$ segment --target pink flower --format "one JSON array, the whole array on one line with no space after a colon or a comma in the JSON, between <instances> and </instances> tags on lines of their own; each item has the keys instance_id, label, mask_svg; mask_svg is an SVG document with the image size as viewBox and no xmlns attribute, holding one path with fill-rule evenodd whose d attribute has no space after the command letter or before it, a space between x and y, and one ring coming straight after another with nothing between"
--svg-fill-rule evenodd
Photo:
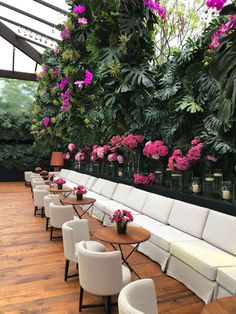
<instances>
[{"instance_id":1,"label":"pink flower","mask_svg":"<svg viewBox=\"0 0 236 314\"><path fill-rule=\"evenodd\" d=\"M56 47L54 49L54 54L58 54L59 53L59 49L60 48Z\"/></svg>"},{"instance_id":2,"label":"pink flower","mask_svg":"<svg viewBox=\"0 0 236 314\"><path fill-rule=\"evenodd\" d=\"M191 142L192 145L198 145L196 144L200 143L200 139L196 138L194 138Z\"/></svg>"},{"instance_id":3,"label":"pink flower","mask_svg":"<svg viewBox=\"0 0 236 314\"><path fill-rule=\"evenodd\" d=\"M210 8L214 8L219 11L221 11L221 10L226 2L228 0L207 0L206 3L206 5Z\"/></svg>"},{"instance_id":4,"label":"pink flower","mask_svg":"<svg viewBox=\"0 0 236 314\"><path fill-rule=\"evenodd\" d=\"M64 152L63 157L64 159L68 160L72 157L71 156L69 152L65 153Z\"/></svg>"},{"instance_id":5,"label":"pink flower","mask_svg":"<svg viewBox=\"0 0 236 314\"><path fill-rule=\"evenodd\" d=\"M68 78L67 77L63 77L60 82L61 83L57 83L55 87L55 89L64 89L68 84Z\"/></svg>"},{"instance_id":6,"label":"pink flower","mask_svg":"<svg viewBox=\"0 0 236 314\"><path fill-rule=\"evenodd\" d=\"M155 183L156 179L156 174L154 173L150 173L148 176L150 183Z\"/></svg>"},{"instance_id":7,"label":"pink flower","mask_svg":"<svg viewBox=\"0 0 236 314\"><path fill-rule=\"evenodd\" d=\"M116 222L128 223L133 221L133 216L131 212L126 210L121 210L119 209L115 211L114 212L112 217L109 218L111 218L111 222L115 222L118 223Z\"/></svg>"},{"instance_id":8,"label":"pink flower","mask_svg":"<svg viewBox=\"0 0 236 314\"><path fill-rule=\"evenodd\" d=\"M87 18L83 17L79 18L78 19L78 23L83 25L87 25L88 23L88 22Z\"/></svg>"},{"instance_id":9,"label":"pink flower","mask_svg":"<svg viewBox=\"0 0 236 314\"><path fill-rule=\"evenodd\" d=\"M175 156L171 155L173 156L169 157L168 164L168 168L172 171L174 171L175 163Z\"/></svg>"},{"instance_id":10,"label":"pink flower","mask_svg":"<svg viewBox=\"0 0 236 314\"><path fill-rule=\"evenodd\" d=\"M108 159L109 162L117 161L117 154L115 153L111 153L113 154L109 154L107 159Z\"/></svg>"},{"instance_id":11,"label":"pink flower","mask_svg":"<svg viewBox=\"0 0 236 314\"><path fill-rule=\"evenodd\" d=\"M80 14L85 12L86 11L86 7L83 5L77 5L73 7L73 13Z\"/></svg>"},{"instance_id":12,"label":"pink flower","mask_svg":"<svg viewBox=\"0 0 236 314\"><path fill-rule=\"evenodd\" d=\"M155 11L159 14L159 15L164 21L166 18L166 12L165 10L157 1L153 0L143 0L144 4L144 5L148 6L150 10Z\"/></svg>"},{"instance_id":13,"label":"pink flower","mask_svg":"<svg viewBox=\"0 0 236 314\"><path fill-rule=\"evenodd\" d=\"M83 152L78 152L75 156L75 160L77 161L81 161L85 160L85 153Z\"/></svg>"},{"instance_id":14,"label":"pink flower","mask_svg":"<svg viewBox=\"0 0 236 314\"><path fill-rule=\"evenodd\" d=\"M54 77L58 77L60 73L60 71L58 67L56 66L53 71Z\"/></svg>"},{"instance_id":15,"label":"pink flower","mask_svg":"<svg viewBox=\"0 0 236 314\"><path fill-rule=\"evenodd\" d=\"M71 143L67 145L69 146L68 147L69 151L73 151L75 148L76 147L75 144Z\"/></svg>"},{"instance_id":16,"label":"pink flower","mask_svg":"<svg viewBox=\"0 0 236 314\"><path fill-rule=\"evenodd\" d=\"M90 85L92 83L93 75L87 68L86 70L85 77L84 81L85 85Z\"/></svg>"},{"instance_id":17,"label":"pink flower","mask_svg":"<svg viewBox=\"0 0 236 314\"><path fill-rule=\"evenodd\" d=\"M185 156L177 156L175 160L176 164L176 168L179 170L185 171L183 170L188 170L190 166L189 161L189 159Z\"/></svg>"},{"instance_id":18,"label":"pink flower","mask_svg":"<svg viewBox=\"0 0 236 314\"><path fill-rule=\"evenodd\" d=\"M67 181L61 178L60 178L56 180L55 179L55 183L61 185L65 184L66 182Z\"/></svg>"},{"instance_id":19,"label":"pink flower","mask_svg":"<svg viewBox=\"0 0 236 314\"><path fill-rule=\"evenodd\" d=\"M75 195L86 194L87 192L87 191L86 187L82 185L78 185L78 186L74 188L73 192Z\"/></svg>"},{"instance_id":20,"label":"pink flower","mask_svg":"<svg viewBox=\"0 0 236 314\"><path fill-rule=\"evenodd\" d=\"M124 159L122 155L118 155L117 158L117 160L119 164L123 164L124 163Z\"/></svg>"},{"instance_id":21,"label":"pink flower","mask_svg":"<svg viewBox=\"0 0 236 314\"><path fill-rule=\"evenodd\" d=\"M85 82L80 80L77 81L73 84L76 85L81 89L82 89Z\"/></svg>"},{"instance_id":22,"label":"pink flower","mask_svg":"<svg viewBox=\"0 0 236 314\"><path fill-rule=\"evenodd\" d=\"M218 160L218 158L213 155L208 155L206 156L207 160L215 162L219 161Z\"/></svg>"},{"instance_id":23,"label":"pink flower","mask_svg":"<svg viewBox=\"0 0 236 314\"><path fill-rule=\"evenodd\" d=\"M98 147L96 150L96 151L98 158L99 158L103 159L105 154L104 149L103 147Z\"/></svg>"},{"instance_id":24,"label":"pink flower","mask_svg":"<svg viewBox=\"0 0 236 314\"><path fill-rule=\"evenodd\" d=\"M63 40L64 39L68 39L70 37L70 33L68 29L67 28L66 26L61 32L60 34Z\"/></svg>"},{"instance_id":25,"label":"pink flower","mask_svg":"<svg viewBox=\"0 0 236 314\"><path fill-rule=\"evenodd\" d=\"M154 181L154 175L156 181L156 177L154 173L150 173L150 174L146 176L139 173L135 173L134 176L134 180L135 184L143 185L147 185L154 182L153 179Z\"/></svg>"},{"instance_id":26,"label":"pink flower","mask_svg":"<svg viewBox=\"0 0 236 314\"><path fill-rule=\"evenodd\" d=\"M45 126L48 126L49 125L51 120L50 117L48 117L48 116L44 118L43 122Z\"/></svg>"},{"instance_id":27,"label":"pink flower","mask_svg":"<svg viewBox=\"0 0 236 314\"><path fill-rule=\"evenodd\" d=\"M124 137L123 138L123 143L127 148L131 149L135 149L138 145L139 142L138 141L135 135L131 134L128 135ZM142 138L138 137L139 141L140 141L140 139Z\"/></svg>"},{"instance_id":28,"label":"pink flower","mask_svg":"<svg viewBox=\"0 0 236 314\"><path fill-rule=\"evenodd\" d=\"M113 136L111 140L110 141L111 145L117 148L121 146L122 142L122 138L123 140L122 136L118 135L117 136Z\"/></svg>"},{"instance_id":29,"label":"pink flower","mask_svg":"<svg viewBox=\"0 0 236 314\"><path fill-rule=\"evenodd\" d=\"M180 149L175 149L173 153L173 156L177 156L182 154L182 150Z\"/></svg>"},{"instance_id":30,"label":"pink flower","mask_svg":"<svg viewBox=\"0 0 236 314\"><path fill-rule=\"evenodd\" d=\"M166 145L162 145L158 147L157 150L158 155L162 157L167 155L169 151L168 147Z\"/></svg>"}]
</instances>

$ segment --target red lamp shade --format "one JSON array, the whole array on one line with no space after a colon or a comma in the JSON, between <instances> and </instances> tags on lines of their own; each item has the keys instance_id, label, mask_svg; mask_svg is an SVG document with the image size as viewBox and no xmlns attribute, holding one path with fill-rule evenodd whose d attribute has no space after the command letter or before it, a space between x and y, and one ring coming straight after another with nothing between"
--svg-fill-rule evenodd
<instances>
[{"instance_id":1,"label":"red lamp shade","mask_svg":"<svg viewBox=\"0 0 236 314\"><path fill-rule=\"evenodd\" d=\"M63 152L52 152L51 158L50 165L56 167L62 167L64 164Z\"/></svg>"}]
</instances>

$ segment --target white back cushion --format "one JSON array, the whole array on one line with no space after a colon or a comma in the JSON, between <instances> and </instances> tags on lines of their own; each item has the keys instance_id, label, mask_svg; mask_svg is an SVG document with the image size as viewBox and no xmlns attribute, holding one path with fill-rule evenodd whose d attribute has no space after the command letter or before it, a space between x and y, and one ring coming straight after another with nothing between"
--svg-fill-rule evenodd
<instances>
[{"instance_id":1,"label":"white back cushion","mask_svg":"<svg viewBox=\"0 0 236 314\"><path fill-rule=\"evenodd\" d=\"M202 234L206 221L209 211L207 208L187 203L181 201L175 200L168 220L168 223L172 226L187 233L199 238L201 238Z\"/></svg>"},{"instance_id":2,"label":"white back cushion","mask_svg":"<svg viewBox=\"0 0 236 314\"><path fill-rule=\"evenodd\" d=\"M128 206L135 210L140 212L142 209L147 198L149 193L145 191L136 188L132 188L126 199L123 200L123 203Z\"/></svg>"},{"instance_id":3,"label":"white back cushion","mask_svg":"<svg viewBox=\"0 0 236 314\"><path fill-rule=\"evenodd\" d=\"M142 214L146 215L166 224L168 221L169 215L174 202L174 199L151 193L149 193L148 197L141 212L142 212Z\"/></svg>"},{"instance_id":4,"label":"white back cushion","mask_svg":"<svg viewBox=\"0 0 236 314\"><path fill-rule=\"evenodd\" d=\"M76 172L71 170L70 170L67 175L66 178L68 180L72 182L74 182L76 178Z\"/></svg>"},{"instance_id":5,"label":"white back cushion","mask_svg":"<svg viewBox=\"0 0 236 314\"><path fill-rule=\"evenodd\" d=\"M101 194L101 193L105 180L100 178L98 179L97 180L92 187L91 190L99 194Z\"/></svg>"},{"instance_id":6,"label":"white back cushion","mask_svg":"<svg viewBox=\"0 0 236 314\"><path fill-rule=\"evenodd\" d=\"M127 197L130 192L133 188L132 186L127 185L119 183L117 186L115 191L112 197L112 199L118 202L123 203L124 201Z\"/></svg>"},{"instance_id":7,"label":"white back cushion","mask_svg":"<svg viewBox=\"0 0 236 314\"><path fill-rule=\"evenodd\" d=\"M81 175L83 175L77 172L76 173L74 176L74 183L78 185L82 184L83 186L84 184L81 183Z\"/></svg>"},{"instance_id":8,"label":"white back cushion","mask_svg":"<svg viewBox=\"0 0 236 314\"><path fill-rule=\"evenodd\" d=\"M81 174L80 172L79 177L79 184L84 185L85 186L89 178L89 176L85 174Z\"/></svg>"},{"instance_id":9,"label":"white back cushion","mask_svg":"<svg viewBox=\"0 0 236 314\"><path fill-rule=\"evenodd\" d=\"M101 189L101 194L105 196L110 199L111 199L114 192L117 186L117 183L106 180L105 180L103 184L102 191Z\"/></svg>"},{"instance_id":10,"label":"white back cushion","mask_svg":"<svg viewBox=\"0 0 236 314\"><path fill-rule=\"evenodd\" d=\"M236 255L236 217L210 210L209 214L204 230L203 235L203 239L208 242L224 250Z\"/></svg>"},{"instance_id":11,"label":"white back cushion","mask_svg":"<svg viewBox=\"0 0 236 314\"><path fill-rule=\"evenodd\" d=\"M92 176L89 176L89 178L87 182L86 181L86 185L85 185L87 189L91 190L92 187L97 180L97 178Z\"/></svg>"},{"instance_id":12,"label":"white back cushion","mask_svg":"<svg viewBox=\"0 0 236 314\"><path fill-rule=\"evenodd\" d=\"M63 168L63 170L62 168L59 174L60 177L65 178L66 178L67 174L68 174L69 170Z\"/></svg>"}]
</instances>

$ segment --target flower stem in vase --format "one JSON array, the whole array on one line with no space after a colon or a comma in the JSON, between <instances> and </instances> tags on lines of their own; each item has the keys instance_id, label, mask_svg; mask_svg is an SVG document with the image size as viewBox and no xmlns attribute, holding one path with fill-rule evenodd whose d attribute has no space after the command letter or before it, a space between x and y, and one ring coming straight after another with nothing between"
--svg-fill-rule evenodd
<instances>
[{"instance_id":1,"label":"flower stem in vase","mask_svg":"<svg viewBox=\"0 0 236 314\"><path fill-rule=\"evenodd\" d=\"M126 234L127 228L127 223L119 222L116 223L117 233L120 234Z\"/></svg>"}]
</instances>

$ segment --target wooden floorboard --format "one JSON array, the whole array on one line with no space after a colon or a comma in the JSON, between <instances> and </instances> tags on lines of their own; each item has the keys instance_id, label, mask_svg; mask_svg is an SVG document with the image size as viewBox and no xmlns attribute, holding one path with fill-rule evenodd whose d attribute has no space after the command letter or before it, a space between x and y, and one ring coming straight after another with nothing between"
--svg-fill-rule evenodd
<instances>
[{"instance_id":1,"label":"wooden floorboard","mask_svg":"<svg viewBox=\"0 0 236 314\"><path fill-rule=\"evenodd\" d=\"M57 314L74 314L78 313L79 280L75 278L70 279L64 283L64 258L62 240L49 241L49 231L45 231L45 219L33 216L33 203L30 188L25 186L21 181L17 183L0 183L0 314L40 314L44 313ZM180 314L200 314L204 304L200 299L182 284L162 272L159 265L142 254L136 251L130 259L132 265L142 278L152 278L155 283L159 313ZM86 214L84 217L89 219L91 233L102 226L99 222ZM100 303L100 299L85 292L85 303ZM82 313L89 314L104 313L104 308L97 309L84 309ZM113 307L113 313L118 313L117 308ZM75 267L72 267L71 272L75 272ZM106 249L111 250L108 244ZM135 275L131 279L136 280Z\"/></svg>"}]
</instances>

